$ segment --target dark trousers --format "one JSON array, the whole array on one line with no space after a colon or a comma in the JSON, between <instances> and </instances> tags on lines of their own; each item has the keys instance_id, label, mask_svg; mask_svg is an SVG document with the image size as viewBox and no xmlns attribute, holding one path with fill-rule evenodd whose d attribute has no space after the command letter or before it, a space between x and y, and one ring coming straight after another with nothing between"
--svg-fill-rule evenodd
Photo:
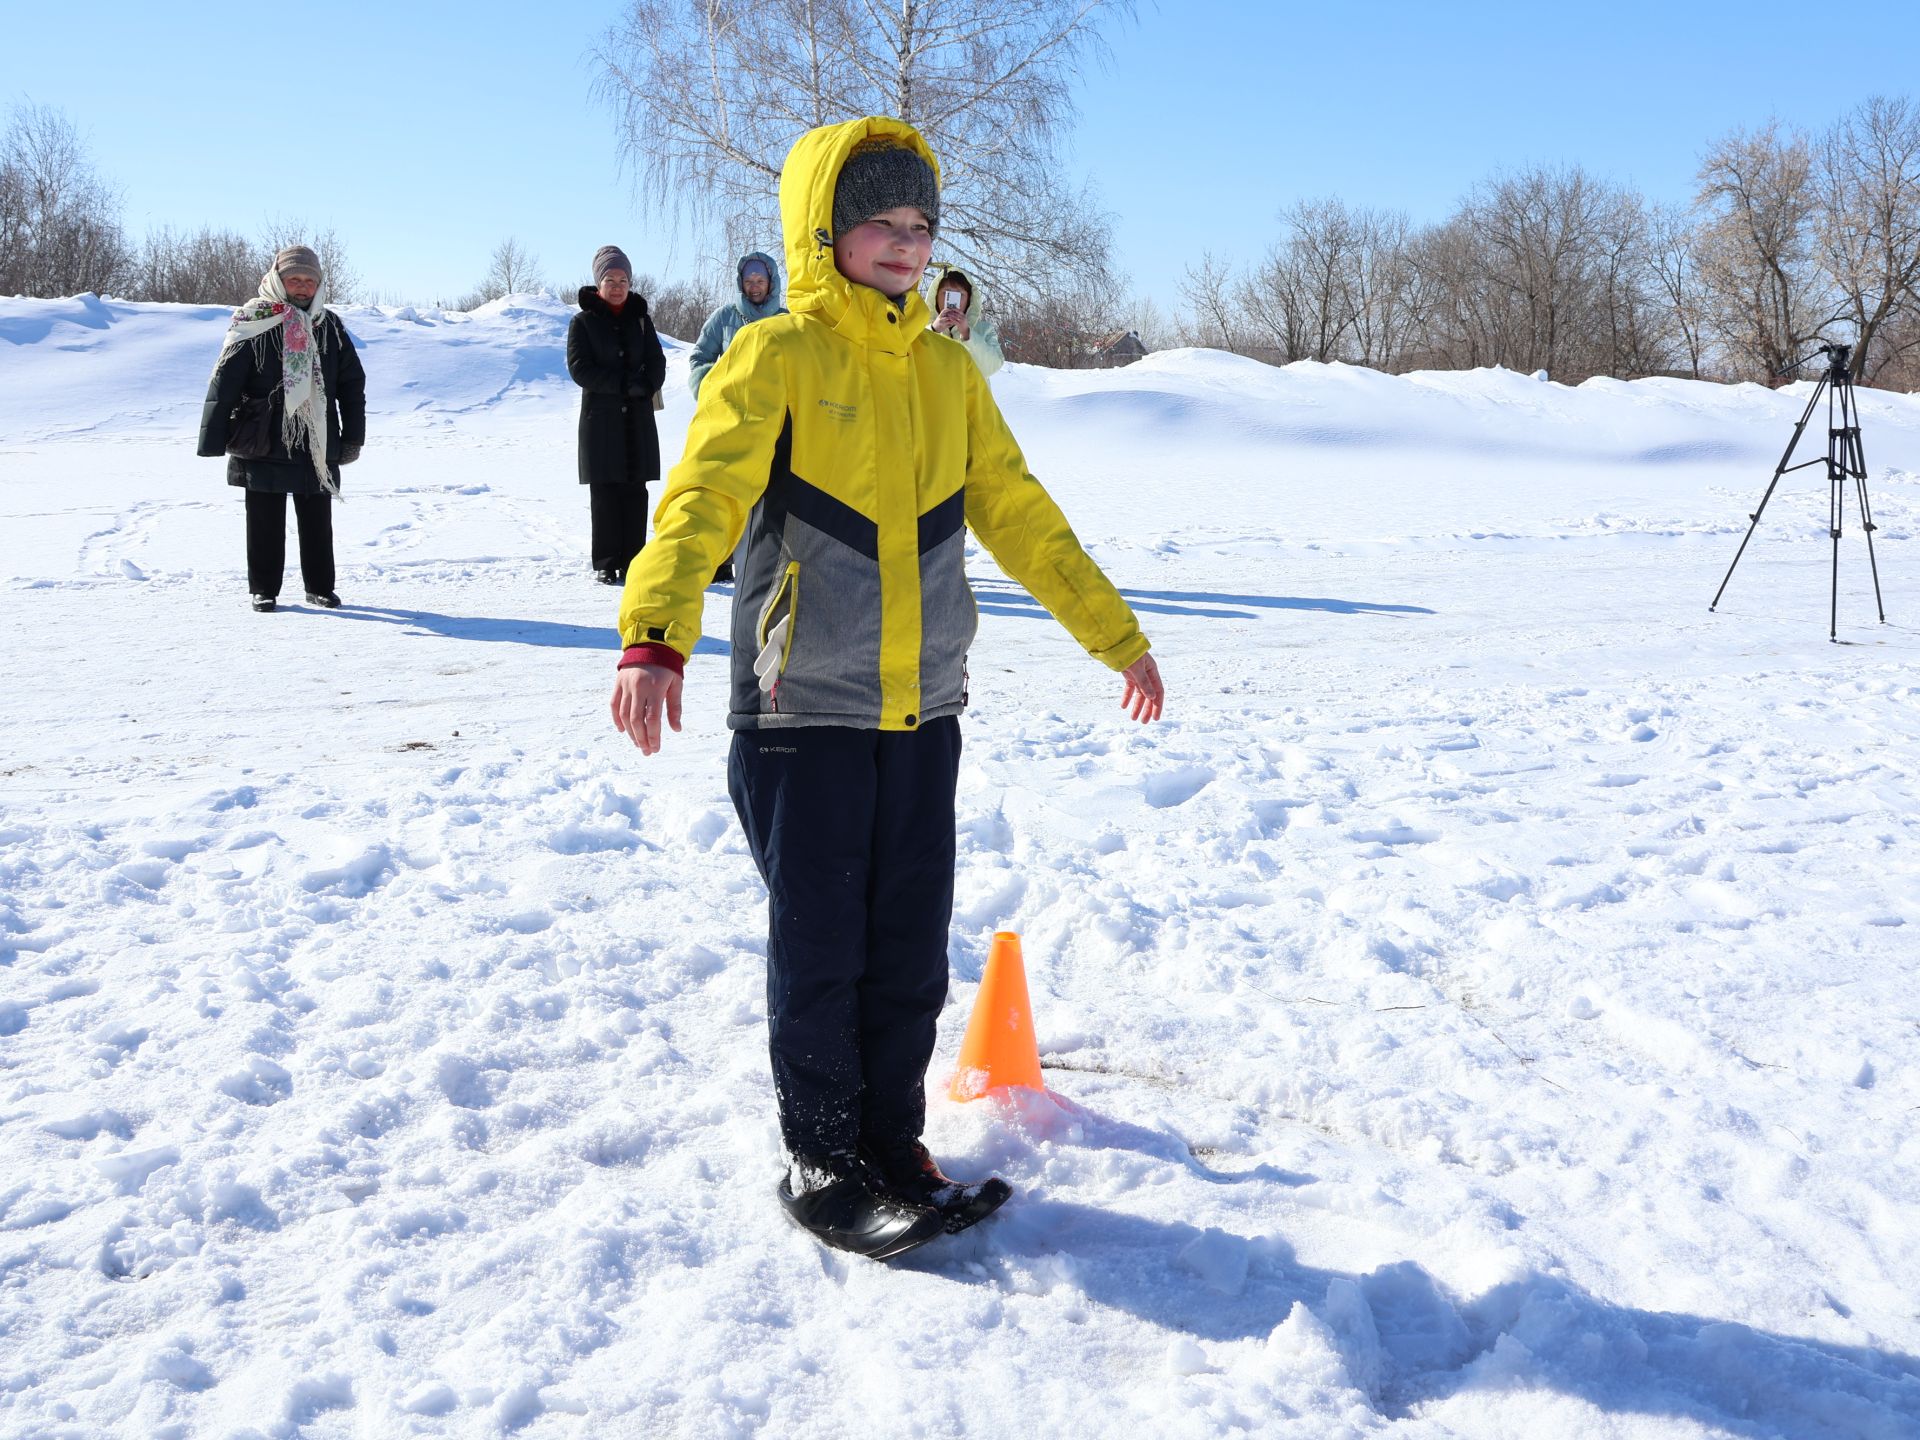
<instances>
[{"instance_id":1,"label":"dark trousers","mask_svg":"<svg viewBox=\"0 0 1920 1440\"><path fill-rule=\"evenodd\" d=\"M591 551L592 566L596 570L611 570L622 576L644 543L648 515L646 485L621 483L589 483L592 528Z\"/></svg>"},{"instance_id":2,"label":"dark trousers","mask_svg":"<svg viewBox=\"0 0 1920 1440\"><path fill-rule=\"evenodd\" d=\"M956 787L961 741L958 717L946 717L904 734L842 727L804 727L735 732L729 764L729 790L769 894L768 1021L773 1075L783 1139L793 1154L819 1155L852 1149L859 1142L919 1138L925 1121L924 1081L948 984L947 950L954 884Z\"/></svg>"},{"instance_id":3,"label":"dark trousers","mask_svg":"<svg viewBox=\"0 0 1920 1440\"><path fill-rule=\"evenodd\" d=\"M289 496L281 492L247 489L245 495L248 583L250 594L277 597L282 587L285 565L287 499L292 498L298 531L302 577L306 592L329 593L335 588L335 565L331 510L332 498L326 493Z\"/></svg>"}]
</instances>

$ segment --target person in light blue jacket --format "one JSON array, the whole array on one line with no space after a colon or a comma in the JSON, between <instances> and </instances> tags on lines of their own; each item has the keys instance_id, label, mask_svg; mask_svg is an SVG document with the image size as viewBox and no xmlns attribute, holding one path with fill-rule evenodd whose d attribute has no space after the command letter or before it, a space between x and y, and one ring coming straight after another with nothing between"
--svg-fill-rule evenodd
<instances>
[{"instance_id":1,"label":"person in light blue jacket","mask_svg":"<svg viewBox=\"0 0 1920 1440\"><path fill-rule=\"evenodd\" d=\"M752 321L787 313L782 301L779 273L772 259L761 251L742 256L736 267L737 298L714 309L704 324L690 357L689 386L697 401L703 380L722 355L737 332Z\"/></svg>"},{"instance_id":2,"label":"person in light blue jacket","mask_svg":"<svg viewBox=\"0 0 1920 1440\"><path fill-rule=\"evenodd\" d=\"M969 276L956 267L946 266L937 273L928 307L936 313L929 329L947 335L966 347L984 377L991 377L1003 366L1004 359L994 322L984 315L980 293Z\"/></svg>"}]
</instances>

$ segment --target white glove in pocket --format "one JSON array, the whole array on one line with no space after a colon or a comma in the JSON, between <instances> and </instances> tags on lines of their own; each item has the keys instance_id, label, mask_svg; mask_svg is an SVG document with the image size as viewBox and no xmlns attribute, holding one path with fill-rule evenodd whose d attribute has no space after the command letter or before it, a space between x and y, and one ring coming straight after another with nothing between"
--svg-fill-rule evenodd
<instances>
[{"instance_id":1,"label":"white glove in pocket","mask_svg":"<svg viewBox=\"0 0 1920 1440\"><path fill-rule=\"evenodd\" d=\"M760 690L764 693L770 693L778 679L784 650L791 624L791 614L781 619L770 631L765 644L755 660L753 668L757 677Z\"/></svg>"}]
</instances>

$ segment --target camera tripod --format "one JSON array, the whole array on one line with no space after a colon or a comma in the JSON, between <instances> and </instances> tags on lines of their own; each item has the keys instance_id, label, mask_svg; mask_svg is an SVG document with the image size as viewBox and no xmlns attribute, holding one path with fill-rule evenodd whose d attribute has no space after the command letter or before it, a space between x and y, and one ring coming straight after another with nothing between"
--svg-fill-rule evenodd
<instances>
[{"instance_id":1,"label":"camera tripod","mask_svg":"<svg viewBox=\"0 0 1920 1440\"><path fill-rule=\"evenodd\" d=\"M1750 526L1709 608L1714 611L1783 474L1822 463L1818 458L1790 466L1790 459L1824 393L1828 399L1829 445L1824 459L1829 481L1829 533L1833 543L1829 638L1837 643L1837 577L1846 480L1855 481L1880 623L1886 623L1872 540L1874 525L1866 487L1866 471L1852 377L1849 365L1852 346L1822 343L1814 353L1828 356L1827 372L1819 379L1756 511L1750 514ZM1789 376L1813 359L1811 354L1780 373Z\"/></svg>"}]
</instances>

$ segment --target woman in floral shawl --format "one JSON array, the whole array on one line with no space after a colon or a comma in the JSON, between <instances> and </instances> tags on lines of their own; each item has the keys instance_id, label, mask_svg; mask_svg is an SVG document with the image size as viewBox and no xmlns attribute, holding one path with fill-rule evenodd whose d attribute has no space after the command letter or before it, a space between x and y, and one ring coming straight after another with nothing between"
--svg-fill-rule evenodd
<instances>
[{"instance_id":1,"label":"woman in floral shawl","mask_svg":"<svg viewBox=\"0 0 1920 1440\"><path fill-rule=\"evenodd\" d=\"M287 497L292 497L299 533L302 576L308 604L338 608L330 505L340 494L340 466L358 459L365 436L365 373L341 320L325 308L324 278L316 253L304 245L280 250L254 297L235 311L210 383L202 417L197 454L228 457L227 483L244 488L247 523L248 581L255 611L273 612L284 575Z\"/></svg>"}]
</instances>

